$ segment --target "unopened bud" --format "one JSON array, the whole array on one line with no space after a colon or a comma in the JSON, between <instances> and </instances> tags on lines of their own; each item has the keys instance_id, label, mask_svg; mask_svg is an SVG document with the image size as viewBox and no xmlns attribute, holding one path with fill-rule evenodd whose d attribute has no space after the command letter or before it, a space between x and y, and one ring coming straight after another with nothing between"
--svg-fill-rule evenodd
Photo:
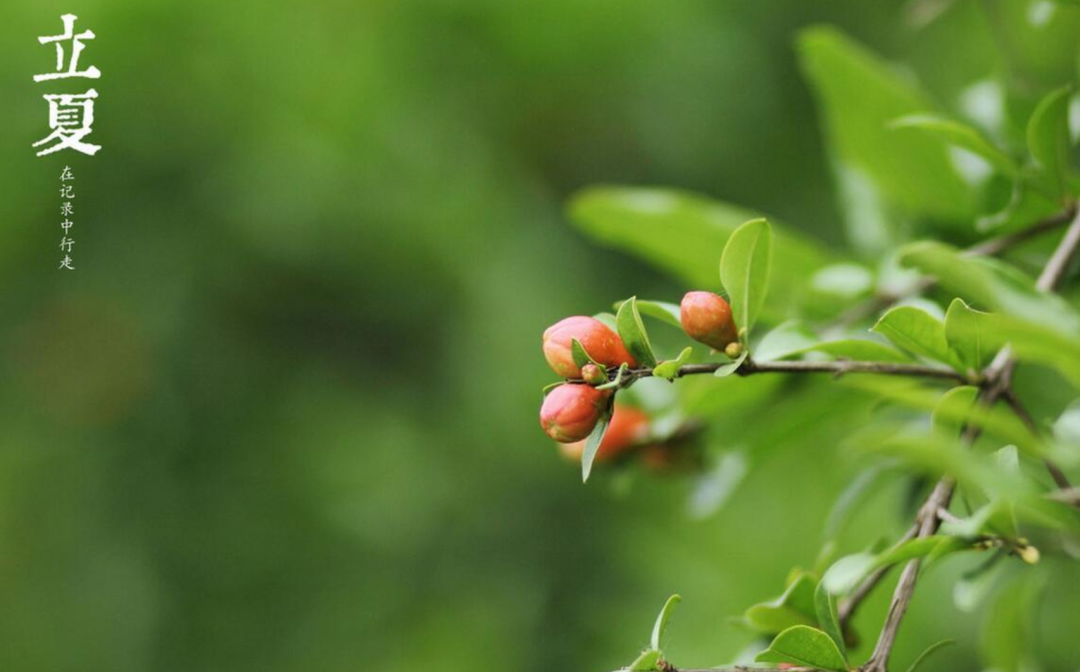
<instances>
[{"instance_id":1,"label":"unopened bud","mask_svg":"<svg viewBox=\"0 0 1080 672\"><path fill-rule=\"evenodd\" d=\"M583 380L591 385L600 385L608 382L606 370L602 369L594 364L588 364L581 368L581 375Z\"/></svg>"},{"instance_id":2,"label":"unopened bud","mask_svg":"<svg viewBox=\"0 0 1080 672\"><path fill-rule=\"evenodd\" d=\"M680 318L683 329L690 337L719 351L725 351L728 345L738 341L738 333L732 318L731 308L727 301L718 295L703 291L692 291L685 295L680 306Z\"/></svg>"},{"instance_id":3,"label":"unopened bud","mask_svg":"<svg viewBox=\"0 0 1080 672\"><path fill-rule=\"evenodd\" d=\"M543 429L554 440L565 443L578 441L586 438L592 431L605 409L611 392L598 390L588 385L564 384L551 391L544 400L540 413L540 421Z\"/></svg>"},{"instance_id":4,"label":"unopened bud","mask_svg":"<svg viewBox=\"0 0 1080 672\"><path fill-rule=\"evenodd\" d=\"M576 339L591 358L599 364L606 367L617 367L624 363L631 367L636 366L636 362L629 353L618 334L595 318L583 316L577 316L564 319L547 329L543 335L543 351L547 361L555 373L564 378L574 378L582 376L582 370L574 361L572 350L572 341Z\"/></svg>"},{"instance_id":5,"label":"unopened bud","mask_svg":"<svg viewBox=\"0 0 1080 672\"><path fill-rule=\"evenodd\" d=\"M1038 563L1041 557L1040 553L1036 547L1028 545L1022 545L1017 550L1018 554L1024 562L1033 565Z\"/></svg>"},{"instance_id":6,"label":"unopened bud","mask_svg":"<svg viewBox=\"0 0 1080 672\"><path fill-rule=\"evenodd\" d=\"M741 344L737 342L733 342L728 344L724 349L724 354L730 358L735 359L739 357L742 353L743 349Z\"/></svg>"}]
</instances>

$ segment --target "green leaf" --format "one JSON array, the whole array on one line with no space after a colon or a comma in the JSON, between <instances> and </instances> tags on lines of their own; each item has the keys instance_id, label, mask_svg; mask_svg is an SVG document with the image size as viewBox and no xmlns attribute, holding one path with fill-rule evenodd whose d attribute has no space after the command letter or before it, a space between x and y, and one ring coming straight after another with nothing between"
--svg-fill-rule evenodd
<instances>
[{"instance_id":1,"label":"green leaf","mask_svg":"<svg viewBox=\"0 0 1080 672\"><path fill-rule=\"evenodd\" d=\"M1039 668L1033 655L1039 636L1036 614L1045 584L1044 575L1027 572L1016 575L1015 579L997 594L991 605L985 610L985 617L980 635L980 646L985 669L993 669L1002 672L1022 672Z\"/></svg>"},{"instance_id":2,"label":"green leaf","mask_svg":"<svg viewBox=\"0 0 1080 672\"><path fill-rule=\"evenodd\" d=\"M932 413L931 420L934 430L943 436L959 437L964 426L973 418L979 391L978 387L970 386L957 386L945 392Z\"/></svg>"},{"instance_id":3,"label":"green leaf","mask_svg":"<svg viewBox=\"0 0 1080 672\"><path fill-rule=\"evenodd\" d=\"M928 657L938 650L947 646L955 644L955 640L950 639L946 639L934 643L929 646L921 653L919 655L908 668L907 672L917 672L918 669Z\"/></svg>"},{"instance_id":4,"label":"green leaf","mask_svg":"<svg viewBox=\"0 0 1080 672\"><path fill-rule=\"evenodd\" d=\"M832 639L846 662L847 656L843 635L838 616L835 596L826 589L822 582L815 591L815 608L818 621L823 631Z\"/></svg>"},{"instance_id":5,"label":"green leaf","mask_svg":"<svg viewBox=\"0 0 1080 672\"><path fill-rule=\"evenodd\" d=\"M653 375L657 377L663 378L669 381L673 381L677 375L679 370L684 364L688 362L692 354L692 347L686 347L675 360L670 360L659 363L653 370Z\"/></svg>"},{"instance_id":6,"label":"green leaf","mask_svg":"<svg viewBox=\"0 0 1080 672\"><path fill-rule=\"evenodd\" d=\"M722 365L714 372L714 376L719 377L726 377L736 372L748 356L748 352L744 351L739 357L732 361Z\"/></svg>"},{"instance_id":7,"label":"green leaf","mask_svg":"<svg viewBox=\"0 0 1080 672\"><path fill-rule=\"evenodd\" d=\"M1010 157L984 137L979 131L972 127L934 114L915 114L893 120L888 127L894 129L915 129L942 140L947 143L973 153L984 159L1002 173L1015 179L1019 172L1017 165Z\"/></svg>"},{"instance_id":8,"label":"green leaf","mask_svg":"<svg viewBox=\"0 0 1080 672\"><path fill-rule=\"evenodd\" d=\"M616 316L617 331L627 349L637 362L643 366L651 368L655 367L657 363L637 306L636 297L632 297L621 304Z\"/></svg>"},{"instance_id":9,"label":"green leaf","mask_svg":"<svg viewBox=\"0 0 1080 672\"><path fill-rule=\"evenodd\" d=\"M755 662L790 663L837 672L846 672L847 665L844 657L833 640L823 631L804 625L796 625L782 632L774 639L767 650L757 655Z\"/></svg>"},{"instance_id":10,"label":"green leaf","mask_svg":"<svg viewBox=\"0 0 1080 672\"><path fill-rule=\"evenodd\" d=\"M661 653L654 649L646 649L626 668L628 672L655 672L658 668L658 663L660 659Z\"/></svg>"},{"instance_id":11,"label":"green leaf","mask_svg":"<svg viewBox=\"0 0 1080 672\"><path fill-rule=\"evenodd\" d=\"M951 365L957 365L957 360L950 350L946 338L944 324L923 310L910 306L900 306L887 311L874 326L871 330L883 335L899 347L920 356Z\"/></svg>"},{"instance_id":12,"label":"green leaf","mask_svg":"<svg viewBox=\"0 0 1080 672\"><path fill-rule=\"evenodd\" d=\"M717 260L731 234L744 222L761 214L686 192L667 189L607 186L589 188L575 195L569 206L570 218L580 229L600 244L630 253L694 287L706 288L715 286ZM772 220L774 239L774 270L770 292L762 312L762 318L775 322L782 321L798 304L806 286L806 279L831 260L831 256L821 244L795 230L789 230Z\"/></svg>"},{"instance_id":13,"label":"green leaf","mask_svg":"<svg viewBox=\"0 0 1080 672\"><path fill-rule=\"evenodd\" d=\"M628 364L624 362L619 367L614 378L609 382L595 387L599 390L618 389L622 384L622 382L628 368Z\"/></svg>"},{"instance_id":14,"label":"green leaf","mask_svg":"<svg viewBox=\"0 0 1080 672\"><path fill-rule=\"evenodd\" d=\"M992 354L985 331L984 319L986 313L972 309L960 298L953 300L947 311L945 321L945 334L949 347L953 350L962 366L975 371L981 370Z\"/></svg>"},{"instance_id":15,"label":"green leaf","mask_svg":"<svg viewBox=\"0 0 1080 672\"><path fill-rule=\"evenodd\" d=\"M768 287L772 257L772 236L770 227L766 219L754 219L740 226L731 236L724 248L720 263L721 282L729 296L734 321L744 339L756 321L763 305Z\"/></svg>"},{"instance_id":16,"label":"green leaf","mask_svg":"<svg viewBox=\"0 0 1080 672\"><path fill-rule=\"evenodd\" d=\"M931 556L936 558L948 553L969 548L970 544L962 539L945 535L934 535L908 540L878 554L864 553L853 554L839 559L828 569L822 579L821 583L825 590L835 595L845 594L853 590L866 578L876 570L913 559Z\"/></svg>"},{"instance_id":17,"label":"green leaf","mask_svg":"<svg viewBox=\"0 0 1080 672\"><path fill-rule=\"evenodd\" d=\"M1050 176L1057 194L1064 194L1069 172L1070 141L1068 123L1070 87L1066 86L1055 90L1042 99L1033 112L1027 127L1027 141L1029 150L1036 161Z\"/></svg>"},{"instance_id":18,"label":"green leaf","mask_svg":"<svg viewBox=\"0 0 1080 672\"><path fill-rule=\"evenodd\" d=\"M899 351L882 343L866 339L842 339L817 344L806 350L808 352L822 352L837 358L859 361L895 362L899 363L910 362L911 358Z\"/></svg>"},{"instance_id":19,"label":"green leaf","mask_svg":"<svg viewBox=\"0 0 1080 672\"><path fill-rule=\"evenodd\" d=\"M755 360L763 362L779 360L797 353L805 352L817 344L818 340L811 330L797 321L787 321L769 331L754 348Z\"/></svg>"},{"instance_id":20,"label":"green leaf","mask_svg":"<svg viewBox=\"0 0 1080 672\"><path fill-rule=\"evenodd\" d=\"M582 474L583 482L587 482L591 472L592 466L604 436L610 423L611 415L611 408L609 407L608 412L602 415L596 426L587 438L585 447L582 456Z\"/></svg>"},{"instance_id":21,"label":"green leaf","mask_svg":"<svg viewBox=\"0 0 1080 672\"><path fill-rule=\"evenodd\" d=\"M906 115L935 112L935 107L929 98L912 80L832 27L814 27L801 31L797 45L801 67L818 101L830 150L837 163L868 176L893 205L897 205L910 214L924 215L967 227L975 211L975 196L955 166L945 145L937 139L924 135L898 133L888 128L888 123Z\"/></svg>"},{"instance_id":22,"label":"green leaf","mask_svg":"<svg viewBox=\"0 0 1080 672\"><path fill-rule=\"evenodd\" d=\"M817 583L813 576L801 571L795 577L785 591L777 598L751 606L744 613L744 619L746 624L760 633L775 635L795 625L816 625L814 596Z\"/></svg>"},{"instance_id":23,"label":"green leaf","mask_svg":"<svg viewBox=\"0 0 1080 672\"><path fill-rule=\"evenodd\" d=\"M995 309L1037 324L1050 326L1067 334L1080 333L1080 317L1060 296L1038 291L1033 281L1015 268L997 260L964 256L955 248L935 241L924 241L904 247L899 254L904 265L918 268L925 273L936 277L942 286L960 296L985 308Z\"/></svg>"},{"instance_id":24,"label":"green leaf","mask_svg":"<svg viewBox=\"0 0 1080 672\"><path fill-rule=\"evenodd\" d=\"M863 578L871 573L876 566L877 558L875 554L863 552L844 556L833 563L822 577L821 583L829 593L839 595L846 594L852 590L861 582Z\"/></svg>"},{"instance_id":25,"label":"green leaf","mask_svg":"<svg viewBox=\"0 0 1080 672\"><path fill-rule=\"evenodd\" d=\"M662 650L662 642L667 626L669 620L676 606L682 601L681 595L675 594L670 596L664 605L655 622L651 637L651 648L659 651Z\"/></svg>"},{"instance_id":26,"label":"green leaf","mask_svg":"<svg viewBox=\"0 0 1080 672\"><path fill-rule=\"evenodd\" d=\"M826 540L832 540L839 534L851 515L859 509L867 496L879 490L878 486L887 470L885 465L877 464L861 472L848 484L837 498L827 518L823 535Z\"/></svg>"},{"instance_id":27,"label":"green leaf","mask_svg":"<svg viewBox=\"0 0 1080 672\"><path fill-rule=\"evenodd\" d=\"M593 364L606 371L606 367L598 363L589 355L580 342L576 339L571 339L571 352L573 360L576 366L580 368L589 364Z\"/></svg>"},{"instance_id":28,"label":"green leaf","mask_svg":"<svg viewBox=\"0 0 1080 672\"><path fill-rule=\"evenodd\" d=\"M1075 335L1069 336L1050 328L998 313L991 313L982 318L994 348L1008 343L1020 359L1043 364L1055 369L1072 383L1075 387L1080 388L1080 340Z\"/></svg>"},{"instance_id":29,"label":"green leaf","mask_svg":"<svg viewBox=\"0 0 1080 672\"><path fill-rule=\"evenodd\" d=\"M636 304L640 314L657 319L681 330L682 329L681 318L681 310L679 305L661 301L637 300Z\"/></svg>"}]
</instances>

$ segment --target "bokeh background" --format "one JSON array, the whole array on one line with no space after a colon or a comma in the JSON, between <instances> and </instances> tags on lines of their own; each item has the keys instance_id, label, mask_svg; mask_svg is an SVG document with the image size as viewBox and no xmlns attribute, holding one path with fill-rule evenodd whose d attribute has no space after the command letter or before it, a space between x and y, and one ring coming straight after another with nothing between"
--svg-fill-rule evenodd
<instances>
[{"instance_id":1,"label":"bokeh background","mask_svg":"<svg viewBox=\"0 0 1080 672\"><path fill-rule=\"evenodd\" d=\"M594 313L628 294L676 300L688 287L577 232L564 208L574 192L597 183L676 186L767 212L836 249L846 242L813 97L800 75L793 42L800 27L827 22L907 68L950 110L964 86L1003 71L995 20L1010 22L1043 3L948 2L642 0L215 2L204 0L7 0L0 13L0 668L20 672L229 672L613 669L633 659L668 593L686 598L672 627L669 652L676 665L718 664L733 659L754 637L729 620L748 605L778 594L792 565L814 566L830 505L853 473L837 447L855 399L844 394L780 395L767 412L739 413L737 398L711 401L720 422L707 441L751 453L754 468L722 507L703 516L687 512L696 477L598 473L586 487L536 426L540 390L552 377L539 354L542 329L566 315ZM34 157L30 144L47 134L44 94L80 88L85 82L34 84L53 56L35 37L56 34L66 11L98 35L82 57L102 70L93 139L105 147L97 156ZM947 571L931 577L902 633L898 661L943 635L961 639L940 661L954 670L977 670L978 616L959 618L949 602ZM1079 583L1072 581L1053 593L1044 631L1052 670L1076 665ZM868 503L844 538L861 541L899 529L905 516L899 484ZM59 273L59 173L66 163L76 172L75 273ZM884 609L885 590L863 614L871 630Z\"/></svg>"}]
</instances>

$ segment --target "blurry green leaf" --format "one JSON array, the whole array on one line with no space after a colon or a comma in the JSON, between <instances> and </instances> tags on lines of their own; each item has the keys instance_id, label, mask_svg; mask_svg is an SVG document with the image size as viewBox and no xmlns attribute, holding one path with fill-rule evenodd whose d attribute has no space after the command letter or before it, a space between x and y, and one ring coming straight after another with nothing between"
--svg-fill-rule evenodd
<instances>
[{"instance_id":1,"label":"blurry green leaf","mask_svg":"<svg viewBox=\"0 0 1080 672\"><path fill-rule=\"evenodd\" d=\"M587 482L590 474L592 466L604 436L610 423L611 416L610 409L601 417L596 426L587 438L585 447L582 456L582 474L583 482Z\"/></svg>"},{"instance_id":2,"label":"blurry green leaf","mask_svg":"<svg viewBox=\"0 0 1080 672\"><path fill-rule=\"evenodd\" d=\"M1027 127L1027 139L1029 150L1039 165L1047 171L1055 188L1055 193L1060 194L1064 193L1069 171L1070 141L1068 123L1070 87L1062 87L1052 92L1040 101L1033 112Z\"/></svg>"},{"instance_id":3,"label":"blurry green leaf","mask_svg":"<svg viewBox=\"0 0 1080 672\"><path fill-rule=\"evenodd\" d=\"M799 353L804 352L815 345L818 340L812 331L797 321L787 321L769 331L754 348L755 360L763 362L778 360Z\"/></svg>"},{"instance_id":4,"label":"blurry green leaf","mask_svg":"<svg viewBox=\"0 0 1080 672\"><path fill-rule=\"evenodd\" d=\"M1043 364L1055 369L1075 386L1080 388L1080 338L1063 334L1057 330L998 313L991 313L982 318L982 322L986 325L989 338L994 348L1009 343L1019 359Z\"/></svg>"},{"instance_id":5,"label":"blurry green leaf","mask_svg":"<svg viewBox=\"0 0 1080 672\"><path fill-rule=\"evenodd\" d=\"M873 290L874 277L872 272L864 266L858 264L845 262L829 265L816 272L811 279L811 285L815 292L841 298L850 301L869 293Z\"/></svg>"},{"instance_id":6,"label":"blurry green leaf","mask_svg":"<svg viewBox=\"0 0 1080 672\"><path fill-rule=\"evenodd\" d=\"M1025 572L1017 575L1015 579L998 593L989 607L984 610L984 620L980 638L980 647L985 668L1005 672L1026 672L1039 667L1035 662L1033 655L1038 636L1036 611L1045 583L1043 576L1034 572Z\"/></svg>"},{"instance_id":7,"label":"blurry green leaf","mask_svg":"<svg viewBox=\"0 0 1080 672\"><path fill-rule=\"evenodd\" d=\"M617 332L617 327L614 313L602 312L591 316L596 319L612 330Z\"/></svg>"},{"instance_id":8,"label":"blurry green leaf","mask_svg":"<svg viewBox=\"0 0 1080 672\"><path fill-rule=\"evenodd\" d=\"M684 364L688 362L692 354L692 347L685 347L676 360L670 360L659 363L653 370L653 375L671 381L675 378L679 370Z\"/></svg>"},{"instance_id":9,"label":"blurry green leaf","mask_svg":"<svg viewBox=\"0 0 1080 672\"><path fill-rule=\"evenodd\" d=\"M627 672L656 672L660 658L660 652L654 649L647 649L640 654L627 668Z\"/></svg>"},{"instance_id":10,"label":"blurry green leaf","mask_svg":"<svg viewBox=\"0 0 1080 672\"><path fill-rule=\"evenodd\" d=\"M1005 175L1015 178L1018 174L1018 167L1011 158L988 140L975 128L937 115L927 114L915 114L893 120L888 126L893 129L915 129L941 139L949 144L971 152L983 158Z\"/></svg>"},{"instance_id":11,"label":"blurry green leaf","mask_svg":"<svg viewBox=\"0 0 1080 672\"><path fill-rule=\"evenodd\" d=\"M553 383L547 385L542 388L542 394L546 397L548 393L549 393L556 388L566 383L562 381L557 382Z\"/></svg>"},{"instance_id":12,"label":"blurry green leaf","mask_svg":"<svg viewBox=\"0 0 1080 672\"><path fill-rule=\"evenodd\" d=\"M782 595L772 600L753 605L745 611L744 618L747 625L762 634L777 634L795 625L813 625L817 622L815 614L815 589L818 583L811 575L801 572L794 579Z\"/></svg>"},{"instance_id":13,"label":"blurry green leaf","mask_svg":"<svg viewBox=\"0 0 1080 672\"><path fill-rule=\"evenodd\" d=\"M918 268L925 273L936 277L941 285L963 298L987 308L997 309L1028 321L1047 325L1066 333L1080 333L1080 316L1059 296L1038 291L1032 280L1016 269L996 260L964 256L950 246L930 240L909 245L901 250L900 257L904 265Z\"/></svg>"},{"instance_id":14,"label":"blurry green leaf","mask_svg":"<svg viewBox=\"0 0 1080 672\"><path fill-rule=\"evenodd\" d=\"M846 662L847 656L843 635L838 616L835 595L829 592L821 582L815 590L815 607L817 619L822 629L834 642Z\"/></svg>"},{"instance_id":15,"label":"blurry green leaf","mask_svg":"<svg viewBox=\"0 0 1080 672\"><path fill-rule=\"evenodd\" d=\"M957 361L947 345L944 324L923 310L910 306L900 306L887 311L871 329L882 334L899 347L918 355L940 362L956 366Z\"/></svg>"},{"instance_id":16,"label":"blurry green leaf","mask_svg":"<svg viewBox=\"0 0 1080 672\"><path fill-rule=\"evenodd\" d=\"M749 471L748 460L741 451L729 451L722 454L714 467L697 479L688 501L688 508L691 516L698 519L703 519L719 511L730 498Z\"/></svg>"},{"instance_id":17,"label":"blurry green leaf","mask_svg":"<svg viewBox=\"0 0 1080 672\"><path fill-rule=\"evenodd\" d=\"M573 360L576 366L580 368L589 364L593 364L606 371L606 367L596 362L587 352L579 341L576 338L571 340L571 352Z\"/></svg>"},{"instance_id":18,"label":"blurry green leaf","mask_svg":"<svg viewBox=\"0 0 1080 672\"><path fill-rule=\"evenodd\" d=\"M619 335L629 352L640 365L650 368L655 367L657 362L636 304L636 297L632 297L621 304L616 316L617 331Z\"/></svg>"},{"instance_id":19,"label":"blurry green leaf","mask_svg":"<svg viewBox=\"0 0 1080 672\"><path fill-rule=\"evenodd\" d=\"M983 321L986 313L972 309L962 299L956 298L949 306L945 320L945 334L949 346L956 354L962 366L975 371L982 369L991 352L983 332L985 328Z\"/></svg>"},{"instance_id":20,"label":"blurry green leaf","mask_svg":"<svg viewBox=\"0 0 1080 672\"><path fill-rule=\"evenodd\" d=\"M979 392L979 388L972 386L959 386L946 391L941 397L931 416L932 424L936 432L943 436L959 437L964 426L972 419Z\"/></svg>"},{"instance_id":21,"label":"blurry green leaf","mask_svg":"<svg viewBox=\"0 0 1080 672\"><path fill-rule=\"evenodd\" d=\"M955 640L945 639L934 643L927 647L913 662L909 667L907 672L917 672L918 669L928 657L938 650L946 646L955 644Z\"/></svg>"},{"instance_id":22,"label":"blurry green leaf","mask_svg":"<svg viewBox=\"0 0 1080 672\"><path fill-rule=\"evenodd\" d=\"M909 212L967 224L974 212L974 196L950 159L947 147L937 139L925 135L899 134L888 128L888 122L910 114L933 112L935 105L912 81L832 27L814 27L802 31L797 39L800 63L821 108L830 149L841 164L849 164L868 175L893 203L897 203Z\"/></svg>"},{"instance_id":23,"label":"blurry green leaf","mask_svg":"<svg viewBox=\"0 0 1080 672\"><path fill-rule=\"evenodd\" d=\"M681 330L682 329L681 318L681 310L679 305L667 302L643 300L638 300L636 303L640 314L657 319Z\"/></svg>"},{"instance_id":24,"label":"blurry green leaf","mask_svg":"<svg viewBox=\"0 0 1080 672\"><path fill-rule=\"evenodd\" d=\"M589 188L575 195L568 208L574 223L600 243L633 254L695 287L707 288L715 286L717 262L731 234L744 222L760 214L686 192L668 189L603 186ZM807 278L829 261L829 255L820 244L794 230L789 230L771 220L774 236L774 273L762 316L771 321L781 321L797 303L805 287Z\"/></svg>"},{"instance_id":25,"label":"blurry green leaf","mask_svg":"<svg viewBox=\"0 0 1080 672\"><path fill-rule=\"evenodd\" d=\"M761 653L754 660L758 662L790 663L838 672L846 672L847 665L844 657L833 640L825 632L803 625L796 625L782 632L774 639L767 650Z\"/></svg>"},{"instance_id":26,"label":"blurry green leaf","mask_svg":"<svg viewBox=\"0 0 1080 672\"><path fill-rule=\"evenodd\" d=\"M744 351L739 357L732 361L724 364L717 368L714 374L717 377L726 377L736 372L748 356L748 352Z\"/></svg>"},{"instance_id":27,"label":"blurry green leaf","mask_svg":"<svg viewBox=\"0 0 1080 672\"><path fill-rule=\"evenodd\" d=\"M734 321L744 339L755 323L763 305L768 288L772 258L772 236L770 227L766 219L754 219L740 226L731 236L724 248L720 263L721 282L729 296Z\"/></svg>"},{"instance_id":28,"label":"blurry green leaf","mask_svg":"<svg viewBox=\"0 0 1080 672\"><path fill-rule=\"evenodd\" d=\"M878 557L871 553L858 553L842 557L832 564L822 577L821 584L826 590L835 595L843 595L854 589L863 579L873 571Z\"/></svg>"},{"instance_id":29,"label":"blurry green leaf","mask_svg":"<svg viewBox=\"0 0 1080 672\"><path fill-rule=\"evenodd\" d=\"M681 595L675 594L670 596L664 605L655 622L651 637L651 648L659 651L662 650L662 642L667 626L668 622L672 615L675 608L681 601Z\"/></svg>"}]
</instances>

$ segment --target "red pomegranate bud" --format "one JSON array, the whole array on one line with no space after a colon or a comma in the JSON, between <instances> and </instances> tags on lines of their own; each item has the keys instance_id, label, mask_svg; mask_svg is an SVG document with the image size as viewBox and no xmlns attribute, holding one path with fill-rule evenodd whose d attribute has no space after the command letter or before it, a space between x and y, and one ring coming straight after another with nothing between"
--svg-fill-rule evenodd
<instances>
[{"instance_id":1,"label":"red pomegranate bud","mask_svg":"<svg viewBox=\"0 0 1080 672\"><path fill-rule=\"evenodd\" d=\"M729 344L738 341L738 333L732 318L731 309L727 301L718 295L703 291L692 291L685 294L680 307L680 317L684 331L692 338L717 350L724 351Z\"/></svg>"},{"instance_id":2,"label":"red pomegranate bud","mask_svg":"<svg viewBox=\"0 0 1080 672\"><path fill-rule=\"evenodd\" d=\"M554 440L564 443L579 441L588 437L606 408L610 392L598 390L588 385L574 384L564 384L551 391L544 400L540 413L540 422L545 432Z\"/></svg>"},{"instance_id":3,"label":"red pomegranate bud","mask_svg":"<svg viewBox=\"0 0 1080 672\"><path fill-rule=\"evenodd\" d=\"M599 462L609 460L642 443L648 436L649 417L646 413L636 408L622 405L616 405L608 429L599 447L595 460ZM585 446L585 440L572 443L560 444L560 451L568 460L580 462Z\"/></svg>"},{"instance_id":4,"label":"red pomegranate bud","mask_svg":"<svg viewBox=\"0 0 1080 672\"><path fill-rule=\"evenodd\" d=\"M606 367L617 367L626 362L630 367L637 366L618 335L604 324L594 318L582 316L577 316L564 319L547 329L543 335L543 351L547 361L555 373L564 378L574 378L581 377L581 368L574 363L571 347L572 341L576 339L594 361Z\"/></svg>"},{"instance_id":5,"label":"red pomegranate bud","mask_svg":"<svg viewBox=\"0 0 1080 672\"><path fill-rule=\"evenodd\" d=\"M581 368L581 378L591 385L601 385L608 382L606 370L590 363Z\"/></svg>"}]
</instances>

